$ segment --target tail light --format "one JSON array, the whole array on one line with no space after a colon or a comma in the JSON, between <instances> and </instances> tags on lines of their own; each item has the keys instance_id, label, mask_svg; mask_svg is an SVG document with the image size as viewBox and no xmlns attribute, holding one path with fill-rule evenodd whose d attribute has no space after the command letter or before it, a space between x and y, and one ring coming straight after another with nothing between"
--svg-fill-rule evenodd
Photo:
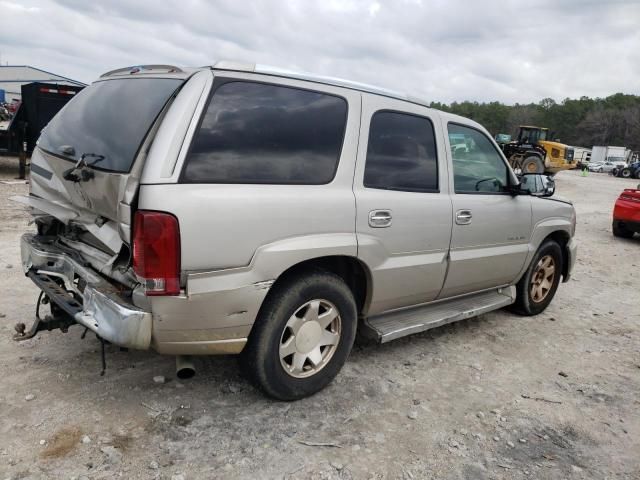
<instances>
[{"instance_id":1,"label":"tail light","mask_svg":"<svg viewBox=\"0 0 640 480\"><path fill-rule=\"evenodd\" d=\"M171 214L161 212L138 210L134 218L133 261L134 271L143 283L145 287L145 292L147 296L176 295L180 294L180 236L178 220Z\"/></svg>"}]
</instances>

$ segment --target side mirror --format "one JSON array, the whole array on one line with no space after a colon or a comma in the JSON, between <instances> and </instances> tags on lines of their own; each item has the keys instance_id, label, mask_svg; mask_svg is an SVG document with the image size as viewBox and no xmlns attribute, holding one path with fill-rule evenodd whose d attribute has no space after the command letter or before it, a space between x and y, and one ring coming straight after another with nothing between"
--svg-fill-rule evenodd
<instances>
[{"instance_id":1,"label":"side mirror","mask_svg":"<svg viewBox=\"0 0 640 480\"><path fill-rule=\"evenodd\" d=\"M519 193L522 194L528 194L533 196L546 197L552 196L555 192L555 182L551 176L544 174L530 173L526 173L520 176Z\"/></svg>"}]
</instances>

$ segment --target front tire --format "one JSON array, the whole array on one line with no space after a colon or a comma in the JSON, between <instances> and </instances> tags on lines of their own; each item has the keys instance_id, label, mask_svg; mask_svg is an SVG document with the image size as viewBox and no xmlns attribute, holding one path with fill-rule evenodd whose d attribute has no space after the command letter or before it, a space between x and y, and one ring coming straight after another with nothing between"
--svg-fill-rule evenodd
<instances>
[{"instance_id":1,"label":"front tire","mask_svg":"<svg viewBox=\"0 0 640 480\"><path fill-rule=\"evenodd\" d=\"M534 256L526 272L516 286L516 302L511 306L511 310L521 315L528 316L538 315L544 311L553 299L559 284L563 269L563 257L562 250L559 244L552 240L547 240L540 247Z\"/></svg>"},{"instance_id":2,"label":"front tire","mask_svg":"<svg viewBox=\"0 0 640 480\"><path fill-rule=\"evenodd\" d=\"M353 294L341 277L323 270L292 275L276 285L269 294L261 309L241 358L245 370L255 385L268 395L279 400L291 401L310 396L327 386L342 368L353 346L357 325L357 309Z\"/></svg>"},{"instance_id":3,"label":"front tire","mask_svg":"<svg viewBox=\"0 0 640 480\"><path fill-rule=\"evenodd\" d=\"M612 229L613 235L617 237L630 239L634 236L634 232L626 228L626 227L623 223L614 220L612 224Z\"/></svg>"},{"instance_id":4,"label":"front tire","mask_svg":"<svg viewBox=\"0 0 640 480\"><path fill-rule=\"evenodd\" d=\"M631 178L632 176L632 172L630 168L623 168L621 171L621 176L624 178Z\"/></svg>"}]
</instances>

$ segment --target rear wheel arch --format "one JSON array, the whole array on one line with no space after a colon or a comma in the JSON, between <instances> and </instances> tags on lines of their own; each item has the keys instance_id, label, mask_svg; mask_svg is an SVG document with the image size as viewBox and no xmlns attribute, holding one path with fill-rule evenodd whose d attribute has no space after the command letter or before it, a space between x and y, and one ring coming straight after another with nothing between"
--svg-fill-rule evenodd
<instances>
[{"instance_id":1,"label":"rear wheel arch","mask_svg":"<svg viewBox=\"0 0 640 480\"><path fill-rule=\"evenodd\" d=\"M350 289L355 299L359 315L363 315L368 308L371 294L372 277L369 268L360 260L352 256L344 255L333 255L329 256L317 257L302 261L291 266L281 273L276 279L270 290L276 290L273 288L282 283L292 276L296 276L306 272L311 272L320 270L330 272L342 278ZM263 303L267 300L264 298Z\"/></svg>"}]
</instances>

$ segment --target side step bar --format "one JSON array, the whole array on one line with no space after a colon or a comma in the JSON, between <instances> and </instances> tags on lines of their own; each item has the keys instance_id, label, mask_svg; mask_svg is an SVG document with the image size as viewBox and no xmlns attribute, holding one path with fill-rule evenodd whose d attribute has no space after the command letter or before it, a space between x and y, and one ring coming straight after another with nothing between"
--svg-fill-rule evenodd
<instances>
[{"instance_id":1,"label":"side step bar","mask_svg":"<svg viewBox=\"0 0 640 480\"><path fill-rule=\"evenodd\" d=\"M510 305L515 301L516 293L515 286L503 288L415 307L391 312L371 317L364 320L364 324L370 334L382 344L405 336L424 331L457 321L473 317Z\"/></svg>"}]
</instances>

